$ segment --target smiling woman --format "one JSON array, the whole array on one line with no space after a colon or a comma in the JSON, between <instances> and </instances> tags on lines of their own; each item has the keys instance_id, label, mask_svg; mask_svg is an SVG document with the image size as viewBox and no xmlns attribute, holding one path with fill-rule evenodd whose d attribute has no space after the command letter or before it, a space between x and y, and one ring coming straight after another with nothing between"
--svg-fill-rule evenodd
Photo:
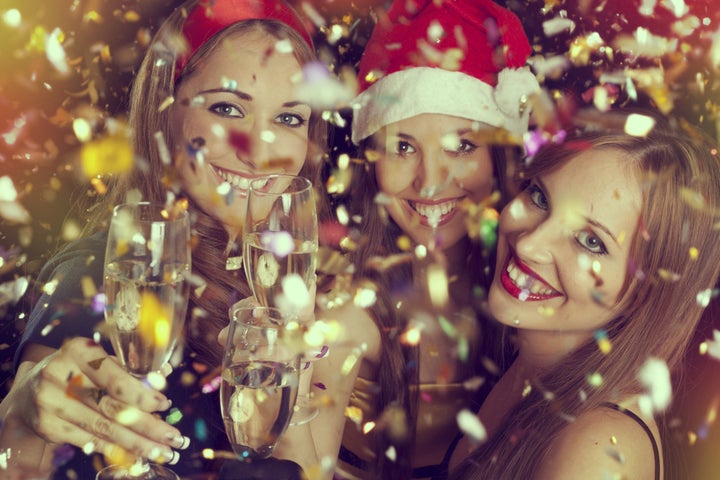
<instances>
[{"instance_id":1,"label":"smiling woman","mask_svg":"<svg viewBox=\"0 0 720 480\"><path fill-rule=\"evenodd\" d=\"M493 266L495 209L502 203L505 171L510 169L528 124L530 110L525 100L540 87L525 64L531 49L519 19L512 12L489 0L474 0L409 2L397 0L375 27L359 66L360 92L353 103L352 139L359 149L347 205L356 224L358 242L351 254L358 284L377 293L369 321L351 326L367 347L356 378L351 380L350 406L362 419L346 418L340 453L340 472L350 478L441 478L448 473L445 453L458 434L457 413L483 399L499 370L493 326L484 321L486 293Z\"/></svg>"},{"instance_id":2,"label":"smiling woman","mask_svg":"<svg viewBox=\"0 0 720 480\"><path fill-rule=\"evenodd\" d=\"M228 322L228 308L239 298L252 296L243 272L233 260L242 250L236 239L243 224L248 180L267 173L300 173L316 183L325 142L325 125L318 112L297 98L295 90L304 80L303 67L315 61L313 44L301 18L283 0L190 0L177 7L164 21L149 47L132 86L128 135L136 157L129 170L101 177L108 190L91 212L84 238L71 244L46 265L37 283L46 287L31 314L16 356L17 380L0 407L3 418L0 448L12 448L8 470L32 477L92 478L103 457L114 463L140 455L159 462L180 462L173 468L180 476L209 475L217 468L209 452L230 450L222 425L216 388L222 351L216 335ZM179 349L171 362L179 369L165 381L158 377L151 388L123 371L96 340L103 335L100 287L108 218L114 204L141 201L162 203L169 212L188 210L193 229L192 288L183 349ZM177 407L163 419L153 413L169 409L169 396ZM188 449L188 436L192 436L190 450L180 457L173 449ZM155 389L167 386L163 394Z\"/></svg>"},{"instance_id":3,"label":"smiling woman","mask_svg":"<svg viewBox=\"0 0 720 480\"><path fill-rule=\"evenodd\" d=\"M522 192L504 208L499 221L497 265L488 303L494 317L504 325L518 355L476 414L488 439L464 437L452 456L453 479L513 479L636 478L640 479L687 478L674 460L664 413L671 399L671 379L680 373L681 360L720 273L719 262L702 260L720 256L720 235L716 227L720 202L720 164L715 147L698 133L673 130L662 121L644 138L621 132L590 131L560 144L547 146L527 161L519 175Z\"/></svg>"}]
</instances>

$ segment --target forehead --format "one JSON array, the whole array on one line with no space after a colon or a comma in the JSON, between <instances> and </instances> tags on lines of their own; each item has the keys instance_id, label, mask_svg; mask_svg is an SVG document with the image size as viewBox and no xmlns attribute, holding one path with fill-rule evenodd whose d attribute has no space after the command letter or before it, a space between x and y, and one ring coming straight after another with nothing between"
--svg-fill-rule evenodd
<instances>
[{"instance_id":1,"label":"forehead","mask_svg":"<svg viewBox=\"0 0 720 480\"><path fill-rule=\"evenodd\" d=\"M443 114L432 114L431 113L418 115L392 123L387 125L385 130L387 136L392 136L403 134L426 138L431 138L434 136L440 137L449 133L453 133L459 130L476 130L489 127L476 121L470 120L465 118Z\"/></svg>"},{"instance_id":2,"label":"forehead","mask_svg":"<svg viewBox=\"0 0 720 480\"><path fill-rule=\"evenodd\" d=\"M292 46L289 40L280 40L266 32L258 29L234 32L224 37L209 53L196 73L196 76L213 77L218 78L222 76L233 79L239 77L256 75L272 75L275 81L289 81L300 69L300 65L292 51Z\"/></svg>"},{"instance_id":3,"label":"forehead","mask_svg":"<svg viewBox=\"0 0 720 480\"><path fill-rule=\"evenodd\" d=\"M547 187L554 207L566 209L575 214L595 220L605 225L616 235L623 231L629 235L634 233L642 206L642 194L639 174L634 162L623 152L616 149L593 149L582 152L554 171L540 176Z\"/></svg>"}]
</instances>

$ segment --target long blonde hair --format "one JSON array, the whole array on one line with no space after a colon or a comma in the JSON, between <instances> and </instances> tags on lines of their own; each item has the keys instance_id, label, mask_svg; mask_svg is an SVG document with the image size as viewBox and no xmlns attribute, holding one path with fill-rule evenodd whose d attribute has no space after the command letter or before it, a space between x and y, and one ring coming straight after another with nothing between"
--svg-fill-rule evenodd
<instances>
[{"instance_id":1,"label":"long blonde hair","mask_svg":"<svg viewBox=\"0 0 720 480\"><path fill-rule=\"evenodd\" d=\"M531 478L552 440L569 420L606 402L613 402L643 390L636 376L644 363L652 357L664 360L672 373L678 373L686 349L704 309L696 297L713 288L720 273L720 235L716 226L720 204L720 164L713 146L698 133L686 134L662 126L643 139L622 133L588 133L563 144L548 147L538 153L523 173L525 180L559 167L586 148L601 149L612 155L623 154L642 177L643 200L640 223L632 242L623 292L614 310L619 314L604 328L613 348L604 354L592 339L533 381L533 390L508 417L496 436L480 447L453 472L453 478L472 479L502 479ZM671 453L665 448L665 477L671 479L674 467ZM586 378L591 374L599 374L603 382L598 386L590 386ZM658 420L662 432L663 420L661 416ZM699 252L700 258L694 258L692 252Z\"/></svg>"}]
</instances>

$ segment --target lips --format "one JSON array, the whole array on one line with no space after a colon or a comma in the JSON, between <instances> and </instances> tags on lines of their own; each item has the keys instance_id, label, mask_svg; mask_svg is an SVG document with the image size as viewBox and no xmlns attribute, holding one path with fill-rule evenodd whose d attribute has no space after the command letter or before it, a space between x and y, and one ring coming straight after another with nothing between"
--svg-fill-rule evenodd
<instances>
[{"instance_id":1,"label":"lips","mask_svg":"<svg viewBox=\"0 0 720 480\"><path fill-rule=\"evenodd\" d=\"M242 192L247 192L251 181L258 177L247 177L235 172L212 165L212 169L213 171L221 181L226 182L235 190Z\"/></svg>"},{"instance_id":2,"label":"lips","mask_svg":"<svg viewBox=\"0 0 720 480\"><path fill-rule=\"evenodd\" d=\"M457 208L458 202L457 198L452 200L433 203L406 200L406 204L410 210L419 216L421 224L435 228L448 223L454 217L458 210Z\"/></svg>"},{"instance_id":3,"label":"lips","mask_svg":"<svg viewBox=\"0 0 720 480\"><path fill-rule=\"evenodd\" d=\"M511 250L508 255L504 268L501 274L501 284L509 294L522 301L541 301L562 296L562 293L556 290L551 286L528 266L518 259Z\"/></svg>"}]
</instances>

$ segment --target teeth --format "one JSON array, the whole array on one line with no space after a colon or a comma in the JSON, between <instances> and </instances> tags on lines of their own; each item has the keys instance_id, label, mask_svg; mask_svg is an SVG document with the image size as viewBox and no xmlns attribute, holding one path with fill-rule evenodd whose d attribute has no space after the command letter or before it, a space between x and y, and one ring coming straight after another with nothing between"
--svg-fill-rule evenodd
<instances>
[{"instance_id":1,"label":"teeth","mask_svg":"<svg viewBox=\"0 0 720 480\"><path fill-rule=\"evenodd\" d=\"M235 188L246 190L249 188L249 184L250 180L247 178L227 172L216 167L213 167L219 176L228 183Z\"/></svg>"},{"instance_id":2,"label":"teeth","mask_svg":"<svg viewBox=\"0 0 720 480\"><path fill-rule=\"evenodd\" d=\"M511 280L519 287L524 290L526 290L533 294L540 295L551 295L556 293L555 291L544 286L544 284L525 273L520 270L515 263L511 261L508 265L506 271Z\"/></svg>"},{"instance_id":3,"label":"teeth","mask_svg":"<svg viewBox=\"0 0 720 480\"><path fill-rule=\"evenodd\" d=\"M421 215L426 217L429 219L437 219L439 222L439 218L452 211L457 206L457 201L449 201L440 204L430 205L411 202L412 207Z\"/></svg>"}]
</instances>

